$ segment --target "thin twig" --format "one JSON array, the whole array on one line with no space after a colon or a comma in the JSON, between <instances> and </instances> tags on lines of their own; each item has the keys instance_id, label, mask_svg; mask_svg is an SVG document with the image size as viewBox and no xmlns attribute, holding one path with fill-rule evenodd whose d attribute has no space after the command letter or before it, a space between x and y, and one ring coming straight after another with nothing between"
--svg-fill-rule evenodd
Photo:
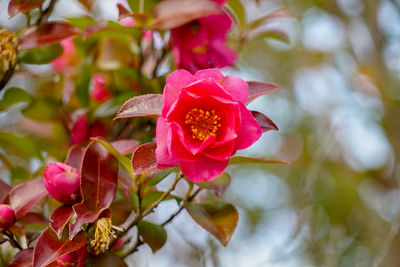
<instances>
[{"instance_id":1,"label":"thin twig","mask_svg":"<svg viewBox=\"0 0 400 267\"><path fill-rule=\"evenodd\" d=\"M14 236L11 232L3 231L2 232L3 234L9 238L9 240L8 240L12 245L20 250L24 250L23 249L19 243L15 238Z\"/></svg>"},{"instance_id":2,"label":"thin twig","mask_svg":"<svg viewBox=\"0 0 400 267\"><path fill-rule=\"evenodd\" d=\"M36 22L37 26L38 25L42 23L47 21L53 10L57 2L57 0L51 0L48 7L44 10L40 9L41 11L41 13L39 17Z\"/></svg>"},{"instance_id":3,"label":"thin twig","mask_svg":"<svg viewBox=\"0 0 400 267\"><path fill-rule=\"evenodd\" d=\"M139 231L137 234L135 245L128 249L122 256L122 258L125 258L131 254L137 251L140 246L144 244L144 243L140 238Z\"/></svg>"}]
</instances>

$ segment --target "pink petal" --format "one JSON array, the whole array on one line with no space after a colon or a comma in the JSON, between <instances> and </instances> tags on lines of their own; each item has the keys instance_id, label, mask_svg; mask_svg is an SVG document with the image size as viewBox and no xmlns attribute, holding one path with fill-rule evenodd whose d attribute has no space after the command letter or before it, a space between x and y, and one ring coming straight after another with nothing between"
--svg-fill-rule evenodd
<instances>
[{"instance_id":1,"label":"pink petal","mask_svg":"<svg viewBox=\"0 0 400 267\"><path fill-rule=\"evenodd\" d=\"M239 102L241 117L241 123L240 128L238 132L238 137L236 140L236 150L243 149L244 149L250 146L260 138L262 134L262 132L261 128L250 112L245 106L242 102Z\"/></svg>"},{"instance_id":2,"label":"pink petal","mask_svg":"<svg viewBox=\"0 0 400 267\"><path fill-rule=\"evenodd\" d=\"M209 79L203 79L191 84L185 88L186 91L198 96L215 96L220 97L223 99L229 100L233 100L232 96L227 93L222 86L211 78L207 78Z\"/></svg>"},{"instance_id":3,"label":"pink petal","mask_svg":"<svg viewBox=\"0 0 400 267\"><path fill-rule=\"evenodd\" d=\"M224 81L224 77L222 73L217 69L204 69L206 70L201 70L197 71L194 75L195 78L199 80L204 79L211 78L215 81L220 84Z\"/></svg>"},{"instance_id":4,"label":"pink petal","mask_svg":"<svg viewBox=\"0 0 400 267\"><path fill-rule=\"evenodd\" d=\"M234 100L240 102L244 102L247 100L248 96L248 84L243 79L233 76L230 75L226 76L224 81L222 85L227 92L232 95Z\"/></svg>"},{"instance_id":5,"label":"pink petal","mask_svg":"<svg viewBox=\"0 0 400 267\"><path fill-rule=\"evenodd\" d=\"M194 182L210 181L214 179L220 175L226 168L228 166L229 160L223 161L219 161L202 156L199 156L198 161L180 161L179 166L183 174L190 180Z\"/></svg>"},{"instance_id":6,"label":"pink petal","mask_svg":"<svg viewBox=\"0 0 400 267\"><path fill-rule=\"evenodd\" d=\"M177 161L171 157L168 147L168 146L171 142L170 143L171 136L171 132L170 127L163 117L159 117L157 121L156 130L156 137L157 147L155 151L157 163L161 165L176 165Z\"/></svg>"},{"instance_id":7,"label":"pink petal","mask_svg":"<svg viewBox=\"0 0 400 267\"><path fill-rule=\"evenodd\" d=\"M214 159L220 161L229 160L229 157L234 153L235 143L234 141L231 141L216 147L208 147L201 152L201 154L208 157L209 158Z\"/></svg>"},{"instance_id":8,"label":"pink petal","mask_svg":"<svg viewBox=\"0 0 400 267\"><path fill-rule=\"evenodd\" d=\"M180 90L183 88L196 81L192 74L185 70L178 70L170 74L166 80L166 85L164 89L163 98L163 106L162 113L164 117L165 117L171 106L177 99L179 95Z\"/></svg>"}]
</instances>

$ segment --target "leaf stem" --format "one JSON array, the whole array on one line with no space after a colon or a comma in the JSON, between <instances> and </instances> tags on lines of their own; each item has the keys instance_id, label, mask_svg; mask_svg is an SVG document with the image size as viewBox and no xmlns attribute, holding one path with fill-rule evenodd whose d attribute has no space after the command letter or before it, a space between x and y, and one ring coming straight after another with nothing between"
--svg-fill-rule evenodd
<instances>
[{"instance_id":1,"label":"leaf stem","mask_svg":"<svg viewBox=\"0 0 400 267\"><path fill-rule=\"evenodd\" d=\"M53 10L57 2L57 0L51 0L48 6L45 10L41 10L43 9L41 8L40 7L41 13L36 23L38 25L42 23L47 21Z\"/></svg>"},{"instance_id":2,"label":"leaf stem","mask_svg":"<svg viewBox=\"0 0 400 267\"><path fill-rule=\"evenodd\" d=\"M10 239L8 239L8 240L12 245L20 250L24 250L23 249L19 243L15 238L12 232L7 232L9 231L5 230L1 232Z\"/></svg>"}]
</instances>

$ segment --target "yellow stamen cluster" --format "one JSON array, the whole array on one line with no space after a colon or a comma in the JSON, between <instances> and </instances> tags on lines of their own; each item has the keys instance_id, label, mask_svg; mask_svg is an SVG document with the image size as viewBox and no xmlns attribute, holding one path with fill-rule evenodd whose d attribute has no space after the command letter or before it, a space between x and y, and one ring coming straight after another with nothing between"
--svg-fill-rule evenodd
<instances>
[{"instance_id":1,"label":"yellow stamen cluster","mask_svg":"<svg viewBox=\"0 0 400 267\"><path fill-rule=\"evenodd\" d=\"M198 139L202 141L206 140L209 136L215 136L216 132L221 126L220 122L221 118L220 116L216 115L215 110L208 111L204 111L203 109L194 108L186 114L185 120L185 124L191 127L190 128L192 135L193 139Z\"/></svg>"},{"instance_id":2,"label":"yellow stamen cluster","mask_svg":"<svg viewBox=\"0 0 400 267\"><path fill-rule=\"evenodd\" d=\"M102 218L96 221L95 235L93 240L91 240L90 244L93 249L95 254L98 255L107 251L112 240L112 238L116 238L117 236L113 228L121 231L122 230L117 227L113 226L110 218Z\"/></svg>"},{"instance_id":3,"label":"yellow stamen cluster","mask_svg":"<svg viewBox=\"0 0 400 267\"><path fill-rule=\"evenodd\" d=\"M17 57L18 43L15 34L10 32L6 29L1 27L0 32L0 73L4 73L8 71L9 69L14 68L17 64Z\"/></svg>"}]
</instances>

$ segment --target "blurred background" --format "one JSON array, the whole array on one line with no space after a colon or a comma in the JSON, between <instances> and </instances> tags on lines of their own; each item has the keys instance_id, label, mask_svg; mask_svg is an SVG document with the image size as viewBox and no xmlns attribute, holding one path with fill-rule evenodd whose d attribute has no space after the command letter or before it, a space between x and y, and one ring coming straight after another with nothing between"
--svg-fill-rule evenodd
<instances>
[{"instance_id":1,"label":"blurred background","mask_svg":"<svg viewBox=\"0 0 400 267\"><path fill-rule=\"evenodd\" d=\"M126 259L130 266L237 266L245 267L294 266L375 266L400 266L400 164L400 1L396 0L240 0L245 8L244 21L232 32L231 45L240 50L236 67L224 69L224 74L234 74L246 80L258 80L276 84L285 89L255 100L249 108L266 113L279 127L280 131L267 133L253 146L239 154L290 161L290 165L280 164L231 166L228 170L232 177L232 184L224 196L225 200L237 206L240 214L239 225L229 245L224 247L183 213L168 227L168 243L154 255L148 247L141 247L138 252ZM270 19L261 26L262 30L274 29L277 38L256 38L240 43L245 25L281 7L288 15ZM10 172L2 163L0 175L15 183L28 172L39 172L41 164L39 159L30 157L26 161L13 160L27 164L23 169L20 163ZM7 87L18 86L33 92L36 85L32 80L40 80L51 66L22 67L37 76L16 75ZM86 15L87 11L74 0L59 0L51 19ZM2 132L17 128L21 131L21 106L13 106L0 113L0 127ZM92 14L95 19L117 20L116 0L96 0ZM25 17L21 14L8 21L7 0L0 0L0 25L16 31L25 23ZM155 221L163 221L176 207L176 203L169 201L161 204L159 213L151 218ZM286 38L280 32L286 33L289 41L281 40ZM2 158L7 149L2 147ZM35 127L25 123L23 127ZM0 139L6 139L3 132ZM54 153L61 158L65 155Z\"/></svg>"}]
</instances>

